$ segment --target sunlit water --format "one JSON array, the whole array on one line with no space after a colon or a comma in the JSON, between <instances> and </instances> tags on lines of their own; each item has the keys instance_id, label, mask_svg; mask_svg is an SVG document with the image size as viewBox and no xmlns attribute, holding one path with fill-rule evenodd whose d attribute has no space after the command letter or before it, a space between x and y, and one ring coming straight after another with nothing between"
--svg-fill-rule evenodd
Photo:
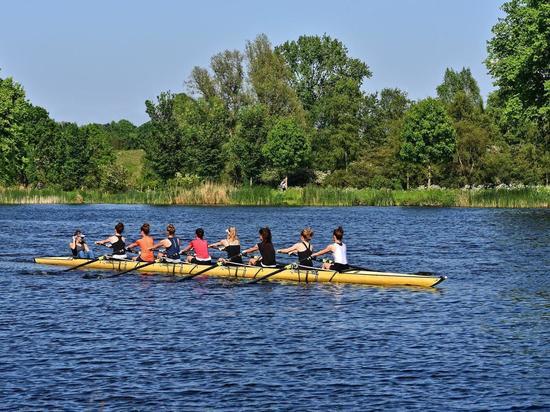
<instances>
[{"instance_id":1,"label":"sunlit water","mask_svg":"<svg viewBox=\"0 0 550 412\"><path fill-rule=\"evenodd\" d=\"M0 396L2 409L181 410L376 410L383 409L460 410L545 409L550 407L549 357L550 210L387 208L224 208L119 206L0 206ZM118 219L126 223L128 237L133 238L144 220L159 234L167 222L175 223L181 237L190 239L196 226L204 226L209 241L219 240L230 223L238 226L243 244L254 244L260 224L272 226L276 248L293 243L304 224L315 227L314 245L326 246L333 226L344 225L350 258L354 263L385 270L404 271L431 270L450 277L435 290L328 285L266 283L243 288L238 282L204 278L177 283L168 277L131 275L103 280L82 279L82 273L31 264L33 255L64 255L73 230L80 226L92 240L107 236Z\"/></svg>"}]
</instances>

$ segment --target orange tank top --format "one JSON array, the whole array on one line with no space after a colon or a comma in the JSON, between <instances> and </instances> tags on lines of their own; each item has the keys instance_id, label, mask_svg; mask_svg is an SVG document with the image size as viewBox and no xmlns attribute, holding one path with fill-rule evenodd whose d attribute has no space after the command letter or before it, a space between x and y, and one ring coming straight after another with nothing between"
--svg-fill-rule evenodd
<instances>
[{"instance_id":1,"label":"orange tank top","mask_svg":"<svg viewBox=\"0 0 550 412\"><path fill-rule=\"evenodd\" d=\"M154 243L153 238L149 236L146 236L136 241L137 244L140 248L141 253L140 254L141 259L145 261L151 262L155 259L153 251L148 250L154 245Z\"/></svg>"}]
</instances>

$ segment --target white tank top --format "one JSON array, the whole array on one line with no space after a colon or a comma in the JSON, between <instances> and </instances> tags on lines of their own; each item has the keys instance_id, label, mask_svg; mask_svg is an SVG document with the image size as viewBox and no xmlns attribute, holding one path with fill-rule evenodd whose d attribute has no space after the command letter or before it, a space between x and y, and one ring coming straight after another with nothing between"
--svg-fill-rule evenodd
<instances>
[{"instance_id":1,"label":"white tank top","mask_svg":"<svg viewBox=\"0 0 550 412\"><path fill-rule=\"evenodd\" d=\"M347 264L347 254L346 245L344 244L334 243L332 244L336 247L333 253L333 258L335 263L337 263L345 265Z\"/></svg>"}]
</instances>

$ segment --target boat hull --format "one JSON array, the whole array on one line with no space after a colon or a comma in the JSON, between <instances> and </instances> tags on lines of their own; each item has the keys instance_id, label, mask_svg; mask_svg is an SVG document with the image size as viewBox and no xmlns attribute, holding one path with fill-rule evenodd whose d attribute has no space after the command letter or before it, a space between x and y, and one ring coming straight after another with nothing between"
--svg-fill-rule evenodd
<instances>
[{"instance_id":1,"label":"boat hull","mask_svg":"<svg viewBox=\"0 0 550 412\"><path fill-rule=\"evenodd\" d=\"M389 286L407 286L432 287L444 281L446 276L431 276L358 270L343 273L327 270L286 269L268 278L270 280L279 281L337 283ZM267 275L277 269L253 267L244 266L218 266L208 271L207 276L226 278L252 279ZM185 276L204 270L207 266L184 263L176 263L158 262L136 271L147 273L156 273L177 276ZM82 268L109 271L124 271L131 270L145 263L125 260L115 260L103 259L91 263ZM88 259L75 259L71 257L38 257L33 260L39 264L72 267L85 263Z\"/></svg>"}]
</instances>

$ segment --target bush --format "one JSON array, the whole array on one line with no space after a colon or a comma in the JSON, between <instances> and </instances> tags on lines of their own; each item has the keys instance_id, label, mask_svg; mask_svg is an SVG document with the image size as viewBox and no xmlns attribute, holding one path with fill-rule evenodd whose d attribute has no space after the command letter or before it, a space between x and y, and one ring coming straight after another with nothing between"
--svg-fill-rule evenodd
<instances>
[{"instance_id":1,"label":"bush","mask_svg":"<svg viewBox=\"0 0 550 412\"><path fill-rule=\"evenodd\" d=\"M100 170L100 188L110 193L115 193L126 192L129 188L129 173L127 169L123 166L116 164L102 166Z\"/></svg>"}]
</instances>

